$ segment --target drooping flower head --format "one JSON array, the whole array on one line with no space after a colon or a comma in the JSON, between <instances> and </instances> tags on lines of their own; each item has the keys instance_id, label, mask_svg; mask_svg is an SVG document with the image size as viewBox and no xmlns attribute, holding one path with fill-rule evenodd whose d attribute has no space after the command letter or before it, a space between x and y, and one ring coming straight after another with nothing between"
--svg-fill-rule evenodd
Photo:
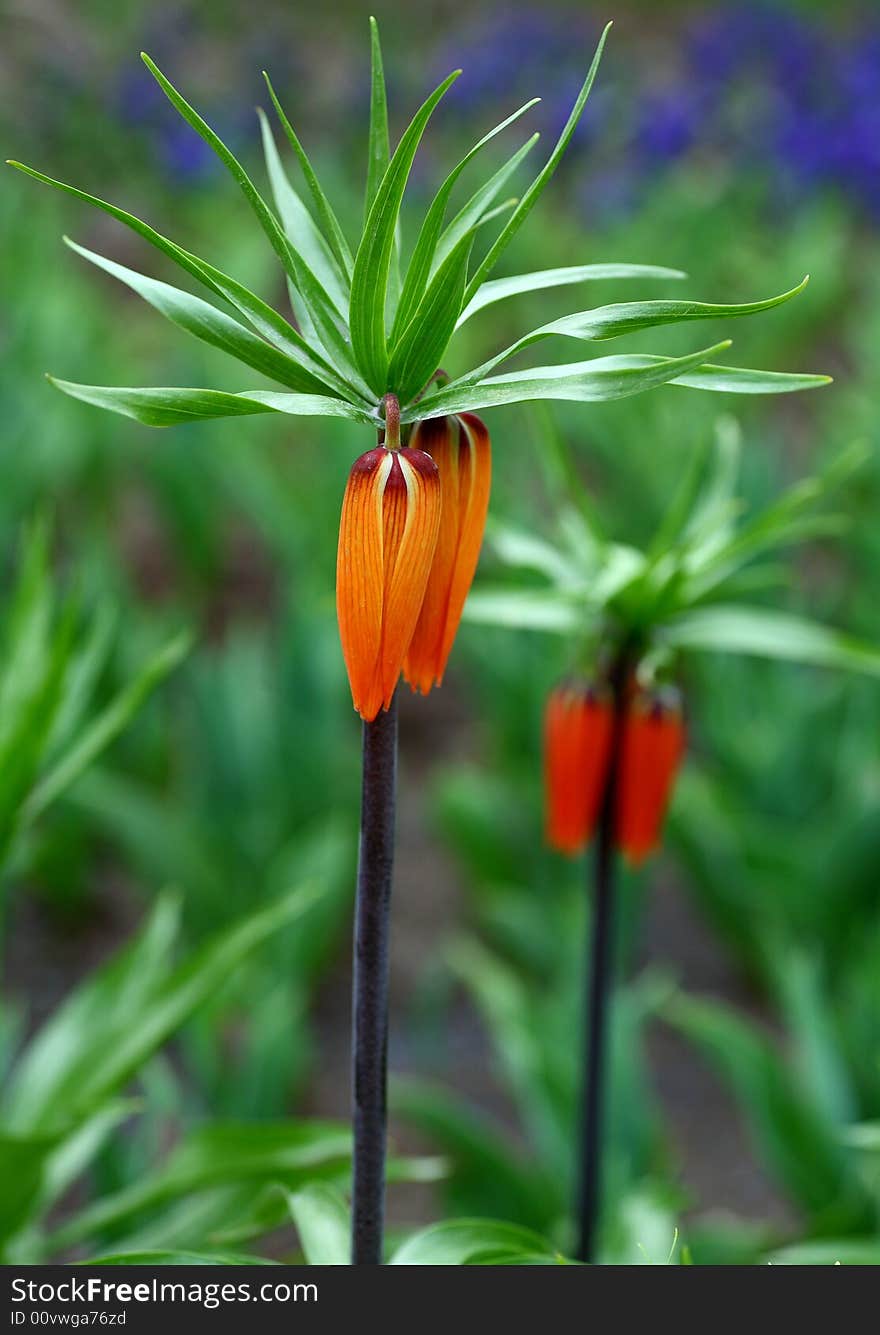
<instances>
[{"instance_id":1,"label":"drooping flower head","mask_svg":"<svg viewBox=\"0 0 880 1335\"><path fill-rule=\"evenodd\" d=\"M552 691L545 710L544 741L546 841L555 850L571 856L581 852L593 837L611 780L614 784L614 838L620 850L631 864L638 865L659 845L663 823L684 750L685 737L680 693L673 688L651 689L632 683L617 707L610 686L577 679L565 681Z\"/></svg>"},{"instance_id":2,"label":"drooping flower head","mask_svg":"<svg viewBox=\"0 0 880 1335\"><path fill-rule=\"evenodd\" d=\"M337 609L342 645L355 708L368 722L389 705L402 670L411 687L425 694L441 682L478 560L488 506L491 470L489 435L483 423L473 414L432 419L415 427L408 446L400 449L397 407L385 443L361 456L353 465L343 501L337 563Z\"/></svg>"},{"instance_id":3,"label":"drooping flower head","mask_svg":"<svg viewBox=\"0 0 880 1335\"><path fill-rule=\"evenodd\" d=\"M672 688L656 691L635 686L626 699L621 728L616 810L616 835L618 844L626 859L634 866L640 865L659 845L665 816L685 747L685 730L680 692Z\"/></svg>"},{"instance_id":4,"label":"drooping flower head","mask_svg":"<svg viewBox=\"0 0 880 1335\"><path fill-rule=\"evenodd\" d=\"M659 845L665 815L684 754L686 732L680 683L691 659L703 653L748 655L880 676L880 648L798 614L742 599L747 577L777 572L771 558L795 538L836 528L845 510L827 506L830 498L870 457L869 448L857 443L823 473L799 481L764 510L749 514L735 487L742 441L736 424L726 417L717 422L714 449L704 452L644 551L606 535L588 498L579 492L575 457L554 433L547 446L556 451L548 476L560 513L554 540L496 522L489 543L503 563L528 571L527 581L477 585L467 603L465 620L509 634L512 626L568 639L570 661L612 684L618 718L614 733L616 804L613 838L630 863L639 864ZM595 827L582 813L593 808L602 748L582 749L585 678L576 690L569 679L549 695L544 724L548 844L566 853L580 850ZM591 700L602 700L593 684Z\"/></svg>"},{"instance_id":5,"label":"drooping flower head","mask_svg":"<svg viewBox=\"0 0 880 1335\"><path fill-rule=\"evenodd\" d=\"M343 501L337 560L337 612L341 641L355 708L367 722L389 707L423 603L436 545L441 512L441 483L437 465L427 453L417 448L400 448L398 409L389 396L386 442L359 457L352 466Z\"/></svg>"},{"instance_id":6,"label":"drooping flower head","mask_svg":"<svg viewBox=\"0 0 880 1335\"><path fill-rule=\"evenodd\" d=\"M404 677L413 689L425 694L441 683L477 564L485 525L491 482L491 453L489 435L484 423L475 414L463 413L456 416L431 419L416 426L410 444L421 448L435 460L439 471L442 502L438 540L422 608L404 665Z\"/></svg>"},{"instance_id":7,"label":"drooping flower head","mask_svg":"<svg viewBox=\"0 0 880 1335\"><path fill-rule=\"evenodd\" d=\"M440 515L440 484L436 466L427 454L417 450L392 451L381 445L363 455L353 464L343 503L339 537L337 591L337 610L342 646L356 710L369 722L390 705L419 612L430 570Z\"/></svg>"},{"instance_id":8,"label":"drooping flower head","mask_svg":"<svg viewBox=\"0 0 880 1335\"><path fill-rule=\"evenodd\" d=\"M545 828L547 843L557 851L572 856L580 852L593 836L603 798L608 774L614 726L613 703L609 687L581 680L569 680L560 684L550 695L545 712L544 729L545 800L546 810Z\"/></svg>"}]
</instances>

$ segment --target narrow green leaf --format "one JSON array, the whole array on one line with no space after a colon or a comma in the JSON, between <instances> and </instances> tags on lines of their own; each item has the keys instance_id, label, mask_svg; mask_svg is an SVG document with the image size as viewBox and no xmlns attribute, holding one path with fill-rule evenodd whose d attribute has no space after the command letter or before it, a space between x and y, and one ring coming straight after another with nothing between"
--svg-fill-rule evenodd
<instances>
[{"instance_id":1,"label":"narrow green leaf","mask_svg":"<svg viewBox=\"0 0 880 1335\"><path fill-rule=\"evenodd\" d=\"M326 290L341 317L347 317L349 287L329 246L308 209L291 183L281 162L274 135L267 117L261 108L257 109L265 161L273 199L288 239L300 252ZM314 336L314 328L310 316L297 289L290 283L290 295L297 319L303 328L310 327Z\"/></svg>"},{"instance_id":2,"label":"narrow green leaf","mask_svg":"<svg viewBox=\"0 0 880 1335\"><path fill-rule=\"evenodd\" d=\"M334 211L322 188L309 159L298 137L284 112L267 72L262 72L282 127L296 155L311 195L325 236L344 274L350 280L353 264L353 257Z\"/></svg>"},{"instance_id":3,"label":"narrow green leaf","mask_svg":"<svg viewBox=\"0 0 880 1335\"><path fill-rule=\"evenodd\" d=\"M545 270L484 282L462 313L456 327L460 327L475 314L489 305L517 295L595 280L664 279L682 280L688 276L685 272L660 266L618 263L598 263Z\"/></svg>"},{"instance_id":4,"label":"narrow green leaf","mask_svg":"<svg viewBox=\"0 0 880 1335\"><path fill-rule=\"evenodd\" d=\"M699 367L677 378L675 383L688 387L717 393L756 394L787 393L817 388L833 383L830 376L819 374L775 372L764 370L713 365ZM644 366L657 365L658 358L649 355L632 357L633 363Z\"/></svg>"},{"instance_id":5,"label":"narrow green leaf","mask_svg":"<svg viewBox=\"0 0 880 1335\"><path fill-rule=\"evenodd\" d=\"M432 265L432 274L468 232L508 207L515 207L520 201L516 199L491 211L490 205L527 155L539 140L541 134L537 132L521 145L488 181L477 190L445 229L437 244Z\"/></svg>"},{"instance_id":6,"label":"narrow green leaf","mask_svg":"<svg viewBox=\"0 0 880 1335\"><path fill-rule=\"evenodd\" d=\"M492 550L504 564L520 569L528 569L544 575L551 583L563 587L581 583L584 574L575 568L567 553L559 550L543 539L524 529L496 521L490 516L486 530L486 535Z\"/></svg>"},{"instance_id":7,"label":"narrow green leaf","mask_svg":"<svg viewBox=\"0 0 880 1335\"><path fill-rule=\"evenodd\" d=\"M206 278L231 305L248 319L257 332L282 351L300 362L330 390L346 398L360 398L369 404L372 400L359 376L348 376L344 378L319 350L312 346L284 317L238 282L198 257L187 256L201 268Z\"/></svg>"},{"instance_id":8,"label":"narrow green leaf","mask_svg":"<svg viewBox=\"0 0 880 1335\"><path fill-rule=\"evenodd\" d=\"M117 609L108 602L98 604L89 626L80 632L78 650L66 671L64 694L56 714L47 750L47 756L55 757L62 748L68 744L83 719L96 687L100 675L108 660L113 641L113 635L119 620Z\"/></svg>"},{"instance_id":9,"label":"narrow green leaf","mask_svg":"<svg viewBox=\"0 0 880 1335\"><path fill-rule=\"evenodd\" d=\"M378 420L364 409L343 400L315 395L249 391L236 394L216 390L170 387L140 388L92 386L73 383L48 376L50 383L73 398L130 417L147 426L161 427L199 420L280 412L302 416L342 417L375 427Z\"/></svg>"},{"instance_id":10,"label":"narrow green leaf","mask_svg":"<svg viewBox=\"0 0 880 1335\"><path fill-rule=\"evenodd\" d=\"M399 212L406 184L417 148L434 108L461 72L457 70L441 83L423 104L404 133L378 189L369 214L355 260L352 282L350 318L352 344L358 364L370 387L378 394L385 393L388 364L385 327L385 312L391 261Z\"/></svg>"},{"instance_id":11,"label":"narrow green leaf","mask_svg":"<svg viewBox=\"0 0 880 1335\"><path fill-rule=\"evenodd\" d=\"M525 629L569 634L584 626L584 609L569 597L553 589L532 590L488 587L478 584L470 593L464 608L463 619L467 622L512 629Z\"/></svg>"},{"instance_id":12,"label":"narrow green leaf","mask_svg":"<svg viewBox=\"0 0 880 1335\"><path fill-rule=\"evenodd\" d=\"M705 469L707 450L702 440L692 451L680 475L647 550L647 556L652 561L660 561L682 541L683 534L700 494L700 486ZM716 432L722 434L723 428L716 422Z\"/></svg>"},{"instance_id":13,"label":"narrow green leaf","mask_svg":"<svg viewBox=\"0 0 880 1335\"><path fill-rule=\"evenodd\" d=\"M834 1265L846 1266L851 1265L880 1266L880 1241L868 1236L847 1237L799 1242L772 1252L765 1258L768 1265L794 1265L799 1266Z\"/></svg>"},{"instance_id":14,"label":"narrow green leaf","mask_svg":"<svg viewBox=\"0 0 880 1335\"><path fill-rule=\"evenodd\" d=\"M444 1221L421 1230L413 1235L399 1247L391 1258L391 1265L451 1265L519 1263L523 1256L536 1257L555 1262L558 1256L539 1235L519 1226L493 1220L462 1219Z\"/></svg>"},{"instance_id":15,"label":"narrow green leaf","mask_svg":"<svg viewBox=\"0 0 880 1335\"><path fill-rule=\"evenodd\" d=\"M742 433L736 420L725 415L716 420L714 446L711 465L704 483L695 498L692 510L683 528L682 537L688 549L689 564L694 563L696 553L707 543L717 543L720 534L722 543L731 529L732 521L738 509L736 494L739 478L742 453Z\"/></svg>"},{"instance_id":16,"label":"narrow green leaf","mask_svg":"<svg viewBox=\"0 0 880 1335\"><path fill-rule=\"evenodd\" d=\"M130 417L147 426L163 426L209 418L252 415L272 411L268 406L253 402L245 396L239 396L221 391L179 388L145 388L107 387L82 385L48 376L49 382L56 388L76 399Z\"/></svg>"},{"instance_id":17,"label":"narrow green leaf","mask_svg":"<svg viewBox=\"0 0 880 1335\"><path fill-rule=\"evenodd\" d=\"M388 383L404 404L420 391L437 368L453 331L459 311L467 277L467 269L473 238L466 236L437 272L430 284L412 319L392 353L388 373Z\"/></svg>"},{"instance_id":18,"label":"narrow green leaf","mask_svg":"<svg viewBox=\"0 0 880 1335\"><path fill-rule=\"evenodd\" d=\"M625 356L600 358L566 365L540 367L486 379L479 384L458 388L450 386L431 394L402 413L402 421L408 422L456 412L536 399L555 399L585 402L613 400L642 392L673 380L699 366L703 360L730 346L729 340L681 358L659 359L648 365L637 364L643 360Z\"/></svg>"},{"instance_id":19,"label":"narrow green leaf","mask_svg":"<svg viewBox=\"0 0 880 1335\"><path fill-rule=\"evenodd\" d=\"M288 1195L289 1208L295 1223L306 1262L311 1265L350 1265L350 1234L349 1211L341 1194L329 1185L316 1183Z\"/></svg>"},{"instance_id":20,"label":"narrow green leaf","mask_svg":"<svg viewBox=\"0 0 880 1335\"><path fill-rule=\"evenodd\" d=\"M685 613L665 623L657 633L664 643L676 648L746 654L824 667L861 672L871 676L880 676L880 647L869 644L805 618L764 608L731 605L709 607Z\"/></svg>"},{"instance_id":21,"label":"narrow green leaf","mask_svg":"<svg viewBox=\"0 0 880 1335\"><path fill-rule=\"evenodd\" d=\"M399 340L421 301L428 284L435 252L444 222L447 205L453 188L461 174L483 147L508 126L513 123L541 99L533 98L484 135L458 163L444 181L431 204L420 231L406 275L391 335L392 345Z\"/></svg>"},{"instance_id":22,"label":"narrow green leaf","mask_svg":"<svg viewBox=\"0 0 880 1335\"><path fill-rule=\"evenodd\" d=\"M378 26L375 18L370 16L371 60L371 90L368 153L368 164L364 216L365 227L381 183L389 166L390 150L386 88L382 55Z\"/></svg>"},{"instance_id":23,"label":"narrow green leaf","mask_svg":"<svg viewBox=\"0 0 880 1335\"><path fill-rule=\"evenodd\" d=\"M292 249L276 219L239 161L219 137L171 83L147 54L142 51L141 58L168 99L178 112L209 146L228 170L245 197L277 255L293 279L297 280L296 266L291 263Z\"/></svg>"},{"instance_id":24,"label":"narrow green leaf","mask_svg":"<svg viewBox=\"0 0 880 1335\"><path fill-rule=\"evenodd\" d=\"M597 72L608 33L612 25L608 23L603 31L586 78L566 124L546 164L526 192L514 213L478 267L469 284L466 295L466 304L470 301L528 216L553 174L575 131L589 96Z\"/></svg>"},{"instance_id":25,"label":"narrow green leaf","mask_svg":"<svg viewBox=\"0 0 880 1335\"><path fill-rule=\"evenodd\" d=\"M786 393L818 388L831 383L831 377L801 373L786 373L705 364L685 371L670 366L673 359L647 354L630 354L560 367L547 367L491 378L481 384L450 392L450 386L421 401L417 409L408 409L401 418L407 423L443 413L475 410L503 403L531 399L582 398L578 388L578 371L588 367L605 368L609 375L615 370L628 378L630 372L667 368L674 372L667 379L626 390L626 394L640 392L656 383L665 383L712 392L755 394ZM573 373L562 376L561 393L552 382L557 372ZM537 377L533 386L527 383L531 376ZM448 400L440 397L449 393Z\"/></svg>"},{"instance_id":26,"label":"narrow green leaf","mask_svg":"<svg viewBox=\"0 0 880 1335\"><path fill-rule=\"evenodd\" d=\"M761 312L786 302L802 291L808 280L806 276L796 287L777 296L757 302L732 305L715 304L692 301L664 300L612 304L557 319L527 334L482 365L453 382L449 389L480 382L498 366L534 344L555 336L569 337L584 341L604 341L660 326L716 318L736 318Z\"/></svg>"},{"instance_id":27,"label":"narrow green leaf","mask_svg":"<svg viewBox=\"0 0 880 1335\"><path fill-rule=\"evenodd\" d=\"M46 1163L42 1186L37 1203L37 1213L42 1216L77 1180L92 1165L115 1131L124 1123L143 1110L143 1103L134 1098L106 1100L92 1116L83 1121L72 1133L62 1138Z\"/></svg>"},{"instance_id":28,"label":"narrow green leaf","mask_svg":"<svg viewBox=\"0 0 880 1335\"><path fill-rule=\"evenodd\" d=\"M830 1123L836 1127L846 1143L853 1144L847 1137L858 1115L859 1101L849 1064L841 1047L839 1033L830 1002L830 988L818 950L799 948L781 936L778 942L765 941L769 957L774 958L776 974L775 989L778 995L782 1022L790 1041L794 1066L805 1087Z\"/></svg>"},{"instance_id":29,"label":"narrow green leaf","mask_svg":"<svg viewBox=\"0 0 880 1335\"><path fill-rule=\"evenodd\" d=\"M460 1199L474 1195L493 1200L492 1210L502 1217L519 1220L526 1226L541 1231L556 1226L564 1199L564 1188L533 1160L525 1160L515 1139L499 1121L472 1106L461 1097L432 1082L409 1078L396 1078L391 1085L391 1105L396 1115L442 1148L449 1158L449 1188L445 1196Z\"/></svg>"},{"instance_id":30,"label":"narrow green leaf","mask_svg":"<svg viewBox=\"0 0 880 1335\"><path fill-rule=\"evenodd\" d=\"M724 484L716 504L704 501L683 534L689 550L687 556L689 602L704 596L737 573L745 563L766 552L816 536L839 532L847 517L838 514L813 513L818 503L835 484L838 471L836 465L831 475L803 478L770 505L736 529L719 521L725 502L729 514L733 501L733 480ZM856 453L849 452L848 466L856 466L863 456L860 450Z\"/></svg>"},{"instance_id":31,"label":"narrow green leaf","mask_svg":"<svg viewBox=\"0 0 880 1335\"><path fill-rule=\"evenodd\" d=\"M852 1124L845 1129L843 1137L845 1145L858 1153L872 1156L880 1154L880 1121L863 1121Z\"/></svg>"},{"instance_id":32,"label":"narrow green leaf","mask_svg":"<svg viewBox=\"0 0 880 1335\"><path fill-rule=\"evenodd\" d=\"M176 1146L164 1164L116 1191L90 1202L55 1232L50 1240L54 1253L138 1217L146 1211L212 1189L247 1183L259 1185L277 1183L299 1191L313 1178L350 1170L351 1134L347 1128L319 1121L261 1122L227 1122L215 1120L190 1131Z\"/></svg>"},{"instance_id":33,"label":"narrow green leaf","mask_svg":"<svg viewBox=\"0 0 880 1335\"><path fill-rule=\"evenodd\" d=\"M131 682L125 686L41 780L28 797L24 810L25 820L34 820L123 732L149 695L181 662L191 647L191 636L185 631L164 645L144 666Z\"/></svg>"},{"instance_id":34,"label":"narrow green leaf","mask_svg":"<svg viewBox=\"0 0 880 1335\"><path fill-rule=\"evenodd\" d=\"M325 399L321 397L270 391L251 391L233 396L268 408L272 411L294 416L338 417L358 422L375 430L383 424L377 409L370 411L353 404L336 399Z\"/></svg>"},{"instance_id":35,"label":"narrow green leaf","mask_svg":"<svg viewBox=\"0 0 880 1335\"><path fill-rule=\"evenodd\" d=\"M147 1006L121 1026L116 1040L94 1054L94 1059L64 1103L55 1112L59 1118L74 1120L89 1113L109 1092L123 1087L137 1070L229 977L231 972L256 949L310 912L324 893L318 886L305 885L273 902L216 935L173 971Z\"/></svg>"},{"instance_id":36,"label":"narrow green leaf","mask_svg":"<svg viewBox=\"0 0 880 1335\"><path fill-rule=\"evenodd\" d=\"M386 85L378 25L375 18L370 16L371 60L371 82L367 177L364 208L364 226L366 226L372 206L389 165L391 159ZM399 219L394 231L394 240L389 268L389 303L395 304L400 291L400 255L401 243Z\"/></svg>"},{"instance_id":37,"label":"narrow green leaf","mask_svg":"<svg viewBox=\"0 0 880 1335\"><path fill-rule=\"evenodd\" d=\"M154 999L168 970L168 963L180 926L180 902L175 896L161 894L137 935L108 962L90 974L52 1013L22 1054L3 1093L3 1124L9 1131L48 1134L70 1130L69 1102L102 1050L115 1040L118 1028L129 1025Z\"/></svg>"},{"instance_id":38,"label":"narrow green leaf","mask_svg":"<svg viewBox=\"0 0 880 1335\"><path fill-rule=\"evenodd\" d=\"M41 582L39 567L33 566L27 574L38 576L35 584L26 576L16 592L12 623L21 627L23 641L10 641L11 655L2 677L0 709L0 864L8 853L22 820L23 804L41 768L63 708L66 679L73 658L76 627L76 604L68 603L56 618L54 590L47 571Z\"/></svg>"},{"instance_id":39,"label":"narrow green leaf","mask_svg":"<svg viewBox=\"0 0 880 1335\"><path fill-rule=\"evenodd\" d=\"M511 197L485 213L474 225L473 231L476 231L495 218L516 207L519 201L517 197ZM432 267L432 277L436 270L439 266L436 262L436 253L435 255L435 263ZM447 256L448 252L443 255L444 260ZM440 248L438 244L438 253Z\"/></svg>"},{"instance_id":40,"label":"narrow green leaf","mask_svg":"<svg viewBox=\"0 0 880 1335\"><path fill-rule=\"evenodd\" d=\"M303 369L297 361L249 331L237 321L207 302L173 286L151 278L80 246L68 238L64 238L67 245L76 253L118 279L137 293L171 322L202 341L227 353L246 365L299 392L322 394L330 388L316 376Z\"/></svg>"},{"instance_id":41,"label":"narrow green leaf","mask_svg":"<svg viewBox=\"0 0 880 1335\"><path fill-rule=\"evenodd\" d=\"M108 202L18 162L10 161L8 165L39 181L100 209L136 233L240 312L261 335L322 379L327 386L347 397L352 394L352 389L330 365L309 346L298 331L276 311L236 280L168 239L137 217Z\"/></svg>"},{"instance_id":42,"label":"narrow green leaf","mask_svg":"<svg viewBox=\"0 0 880 1335\"><path fill-rule=\"evenodd\" d=\"M0 1198L0 1243L5 1243L7 1239L19 1232L32 1215L41 1192L47 1162L57 1143L55 1137L36 1135L11 1135L0 1131L0 1171L3 1175L4 1190Z\"/></svg>"},{"instance_id":43,"label":"narrow green leaf","mask_svg":"<svg viewBox=\"0 0 880 1335\"><path fill-rule=\"evenodd\" d=\"M148 55L142 52L142 59L173 106L213 150L226 167L241 190L286 271L303 298L325 349L345 370L354 370L347 338L341 323L341 318L326 290L287 236L241 164L219 137L162 73Z\"/></svg>"},{"instance_id":44,"label":"narrow green leaf","mask_svg":"<svg viewBox=\"0 0 880 1335\"><path fill-rule=\"evenodd\" d=\"M710 1000L677 994L663 1005L662 1016L704 1055L734 1092L759 1152L794 1199L810 1214L812 1227L826 1235L837 1229L866 1229L876 1213L868 1192L840 1144L837 1129L827 1120L791 1067L782 1058L778 1046L753 1024L747 1022L730 1009Z\"/></svg>"},{"instance_id":45,"label":"narrow green leaf","mask_svg":"<svg viewBox=\"0 0 880 1335\"><path fill-rule=\"evenodd\" d=\"M222 1266L227 1265L274 1266L279 1262L249 1254L178 1250L147 1249L129 1252L102 1254L78 1263L83 1266L142 1265L151 1267L180 1265L191 1266Z\"/></svg>"}]
</instances>

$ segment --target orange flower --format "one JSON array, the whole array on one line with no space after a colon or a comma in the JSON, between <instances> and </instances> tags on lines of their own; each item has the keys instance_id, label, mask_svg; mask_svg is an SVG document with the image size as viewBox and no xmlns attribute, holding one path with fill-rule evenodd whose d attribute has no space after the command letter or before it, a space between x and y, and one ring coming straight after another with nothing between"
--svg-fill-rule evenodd
<instances>
[{"instance_id":1,"label":"orange flower","mask_svg":"<svg viewBox=\"0 0 880 1335\"><path fill-rule=\"evenodd\" d=\"M439 468L442 502L439 535L422 608L404 664L404 677L413 689L425 694L441 683L479 557L488 506L491 480L491 452L489 434L483 422L472 413L463 413L457 416L428 419L416 425L410 444L429 453Z\"/></svg>"},{"instance_id":2,"label":"orange flower","mask_svg":"<svg viewBox=\"0 0 880 1335\"><path fill-rule=\"evenodd\" d=\"M628 861L634 865L640 864L659 844L663 821L685 747L685 733L680 699L675 692L663 696L637 689L628 701L622 729L617 810L617 841Z\"/></svg>"},{"instance_id":3,"label":"orange flower","mask_svg":"<svg viewBox=\"0 0 880 1335\"><path fill-rule=\"evenodd\" d=\"M355 709L368 722L390 706L423 600L437 540L441 501L440 480L435 462L419 449L396 450L380 446L360 456L351 469L342 507L337 562L337 611L341 641Z\"/></svg>"},{"instance_id":4,"label":"orange flower","mask_svg":"<svg viewBox=\"0 0 880 1335\"><path fill-rule=\"evenodd\" d=\"M559 686L550 695L545 714L546 839L550 846L562 853L576 855L591 838L598 818L608 773L614 729L614 714L609 690L574 681Z\"/></svg>"}]
</instances>

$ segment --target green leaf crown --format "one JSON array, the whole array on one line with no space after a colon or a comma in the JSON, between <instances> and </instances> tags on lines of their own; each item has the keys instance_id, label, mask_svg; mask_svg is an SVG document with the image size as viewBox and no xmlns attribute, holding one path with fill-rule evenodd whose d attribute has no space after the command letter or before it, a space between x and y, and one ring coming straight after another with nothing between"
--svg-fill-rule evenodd
<instances>
[{"instance_id":1,"label":"green leaf crown","mask_svg":"<svg viewBox=\"0 0 880 1335\"><path fill-rule=\"evenodd\" d=\"M286 274L293 320L271 307L244 285L123 209L15 161L10 165L106 212L161 251L207 291L208 300L151 278L68 241L74 251L125 283L174 324L274 381L281 389L233 391L184 388L118 388L77 384L49 377L56 386L72 396L156 426L198 419L268 413L338 416L381 427L384 395L394 393L402 406L402 423L453 412L533 399L604 400L627 396L668 382L709 390L755 394L798 390L827 382L824 376L773 373L720 366L711 361L727 342L684 356L621 355L498 373L502 364L533 345L556 336L592 343L664 324L756 313L782 303L800 291L806 282L769 300L737 305L661 300L621 303L575 313L531 331L480 366L439 384L436 372L457 329L489 305L519 293L610 278L683 279L681 271L636 264L586 264L492 280L488 277L544 191L575 131L591 91L608 31L603 33L571 114L544 166L520 198L496 204L505 185L539 137L534 134L447 220L453 188L483 147L535 105L530 100L481 138L444 179L427 212L402 275L399 215L414 157L432 114L460 72L449 75L422 104L391 155L383 68L377 26L371 19L372 73L367 180L363 229L356 248L352 248L267 75L268 91L308 195L308 204L288 178L265 114L259 113L273 206L267 203L239 160L146 55L142 58L170 102L219 157L243 194ZM500 218L504 221L480 259L473 258L479 235Z\"/></svg>"}]
</instances>

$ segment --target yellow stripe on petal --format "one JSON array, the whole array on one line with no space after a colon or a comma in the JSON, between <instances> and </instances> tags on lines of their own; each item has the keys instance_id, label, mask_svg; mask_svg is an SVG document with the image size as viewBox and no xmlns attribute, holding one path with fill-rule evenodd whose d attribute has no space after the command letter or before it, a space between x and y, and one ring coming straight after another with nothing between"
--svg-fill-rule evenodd
<instances>
[{"instance_id":1,"label":"yellow stripe on petal","mask_svg":"<svg viewBox=\"0 0 880 1335\"><path fill-rule=\"evenodd\" d=\"M355 709L366 719L373 719L383 705L377 670L381 648L384 580L383 498L392 463L391 453L380 447L364 454L353 464L344 496L340 524L337 564L337 612L341 642Z\"/></svg>"},{"instance_id":2,"label":"yellow stripe on petal","mask_svg":"<svg viewBox=\"0 0 880 1335\"><path fill-rule=\"evenodd\" d=\"M389 546L386 557L381 664L383 702L386 709L390 703L420 614L435 551L441 512L440 480L436 464L428 455L417 449L408 448L396 454L386 493L396 492L393 514L394 550ZM398 541L399 511L399 489L401 482L405 499L405 520Z\"/></svg>"},{"instance_id":3,"label":"yellow stripe on petal","mask_svg":"<svg viewBox=\"0 0 880 1335\"><path fill-rule=\"evenodd\" d=\"M456 418L442 417L420 423L413 434L412 442L434 459L439 471L441 495L441 513L437 544L422 608L404 665L404 675L412 688L427 695L434 683L439 665L451 585L459 539L459 426Z\"/></svg>"}]
</instances>

